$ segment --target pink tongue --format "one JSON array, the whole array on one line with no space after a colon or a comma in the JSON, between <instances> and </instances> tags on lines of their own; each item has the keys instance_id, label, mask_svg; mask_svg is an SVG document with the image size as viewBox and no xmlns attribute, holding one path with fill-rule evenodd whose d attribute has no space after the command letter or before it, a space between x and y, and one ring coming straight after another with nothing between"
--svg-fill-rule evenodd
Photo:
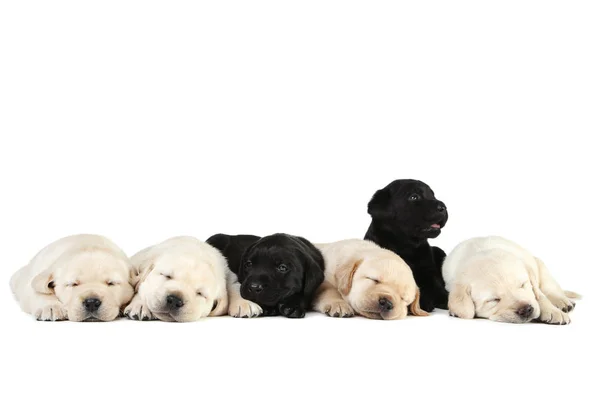
<instances>
[{"instance_id":1,"label":"pink tongue","mask_svg":"<svg viewBox=\"0 0 600 400\"><path fill-rule=\"evenodd\" d=\"M431 228L439 229L441 228L439 224L433 224L432 223Z\"/></svg>"}]
</instances>

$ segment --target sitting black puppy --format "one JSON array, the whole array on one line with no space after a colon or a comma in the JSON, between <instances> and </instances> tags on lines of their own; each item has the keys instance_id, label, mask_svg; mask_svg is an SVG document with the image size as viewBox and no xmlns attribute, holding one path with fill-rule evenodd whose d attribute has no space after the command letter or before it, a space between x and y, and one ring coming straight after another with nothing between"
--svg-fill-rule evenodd
<instances>
[{"instance_id":1,"label":"sitting black puppy","mask_svg":"<svg viewBox=\"0 0 600 400\"><path fill-rule=\"evenodd\" d=\"M399 255L411 268L417 284L421 292L420 305L423 310L430 312L436 307L447 309L448 296L441 272L441 267L446 255L440 248L429 246L428 239L438 237L448 218L447 210L444 203L436 199L434 193L428 185L419 180L395 180L375 193L368 205L368 213L372 216L372 221L365 238Z\"/></svg>"},{"instance_id":2,"label":"sitting black puppy","mask_svg":"<svg viewBox=\"0 0 600 400\"><path fill-rule=\"evenodd\" d=\"M220 250L228 260L229 268L236 274L241 285L239 289L242 297L259 305L266 316L281 315L291 318L300 318L304 317L317 289L324 280L324 259L319 250L307 240L301 237L284 234L275 234L261 238L250 235L243 235L233 236L218 234L209 238L206 242Z\"/></svg>"}]
</instances>

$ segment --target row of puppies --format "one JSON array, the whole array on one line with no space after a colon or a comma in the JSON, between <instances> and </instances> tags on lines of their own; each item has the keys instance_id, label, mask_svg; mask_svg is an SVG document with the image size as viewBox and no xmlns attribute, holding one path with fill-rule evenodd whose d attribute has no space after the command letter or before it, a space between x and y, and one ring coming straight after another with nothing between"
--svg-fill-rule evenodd
<instances>
[{"instance_id":1,"label":"row of puppies","mask_svg":"<svg viewBox=\"0 0 600 400\"><path fill-rule=\"evenodd\" d=\"M108 239L98 235L78 235L66 237L46 246L27 265L16 272L11 279L11 288L23 311L34 315L38 320L53 321L68 319L72 321L113 320L122 312L131 319L188 322L208 316L230 315L236 317L281 315L292 318L302 318L307 310L314 309L332 316L348 317L357 313L371 318L398 319L406 317L408 309L415 315L426 315L418 306L419 292L409 267L395 254L368 241L352 239L334 243L313 245L304 238L283 234L277 234L261 238L247 235L233 236L219 234L210 238L206 243L191 237L175 237L140 251L129 259L122 250Z\"/></svg>"},{"instance_id":2,"label":"row of puppies","mask_svg":"<svg viewBox=\"0 0 600 400\"><path fill-rule=\"evenodd\" d=\"M260 238L248 235L232 236L219 234L212 237L205 243L191 237L177 237L140 251L129 260L121 250L106 238L93 235L78 235L65 238L51 244L38 253L29 264L18 271L11 280L11 287L23 310L42 320L111 320L118 317L122 308L129 318L142 320L193 321L206 316L229 314L236 317L254 317L260 315L280 315L299 318L310 308L334 317L346 317L359 314L369 318L402 319L408 314L427 315L419 306L419 290L408 265L395 254L368 241L352 239L334 243L314 245L302 238L281 234ZM450 295L450 314L463 318L481 317L504 322L525 322L535 319L548 323L565 324L569 322L568 312L573 310L576 294L563 291L550 275L542 262L512 242L496 237L473 239L460 244L444 262L443 272ZM223 254L231 261L231 271Z\"/></svg>"}]
</instances>

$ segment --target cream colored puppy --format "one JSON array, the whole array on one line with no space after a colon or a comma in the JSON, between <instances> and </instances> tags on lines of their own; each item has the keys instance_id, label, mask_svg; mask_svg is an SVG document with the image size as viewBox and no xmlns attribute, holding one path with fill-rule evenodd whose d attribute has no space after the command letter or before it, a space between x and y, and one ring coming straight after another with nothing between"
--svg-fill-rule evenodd
<instances>
[{"instance_id":1,"label":"cream colored puppy","mask_svg":"<svg viewBox=\"0 0 600 400\"><path fill-rule=\"evenodd\" d=\"M165 321L188 322L198 320L202 317L223 315L227 312L228 304L226 281L227 261L218 250L210 245L195 238L182 236L172 238L138 252L131 259L134 266L135 276L134 281L136 294L125 310L125 315L132 319L142 320L159 319Z\"/></svg>"},{"instance_id":2,"label":"cream colored puppy","mask_svg":"<svg viewBox=\"0 0 600 400\"><path fill-rule=\"evenodd\" d=\"M515 243L501 237L491 236L474 238L460 243L446 258L442 268L443 275L449 295L449 310L451 315L468 319L478 317L502 322L523 323L538 319L546 323L563 325L571 322L567 313L576 305L571 299L580 297L575 293L563 291L550 274L543 262Z\"/></svg>"},{"instance_id":3,"label":"cream colored puppy","mask_svg":"<svg viewBox=\"0 0 600 400\"><path fill-rule=\"evenodd\" d=\"M68 319L72 321L99 320L108 321L118 318L121 308L133 297L133 289L129 281L131 269L129 260L122 250L104 236L82 234L63 238L50 244L40 251L31 261L12 276L10 286L23 311L34 315L38 320L55 321Z\"/></svg>"},{"instance_id":4,"label":"cream colored puppy","mask_svg":"<svg viewBox=\"0 0 600 400\"><path fill-rule=\"evenodd\" d=\"M429 314L419 308L419 291L409 266L396 254L380 247L373 242L357 239L350 239L332 243L315 245L324 255L326 265L324 282L319 289L313 303L313 309L334 317L347 317L357 313L368 318L390 320L406 318L409 310L414 315L425 316Z\"/></svg>"}]
</instances>

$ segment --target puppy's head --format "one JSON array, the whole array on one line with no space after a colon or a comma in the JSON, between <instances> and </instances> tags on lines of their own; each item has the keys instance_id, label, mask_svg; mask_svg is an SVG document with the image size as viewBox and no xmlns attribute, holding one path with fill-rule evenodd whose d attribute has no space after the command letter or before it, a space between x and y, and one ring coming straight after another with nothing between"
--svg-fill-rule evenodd
<instances>
[{"instance_id":1,"label":"puppy's head","mask_svg":"<svg viewBox=\"0 0 600 400\"><path fill-rule=\"evenodd\" d=\"M200 260L196 257L183 254L167 253L148 258L142 262L149 264L139 267L144 272L138 278L138 292L146 299L146 303L151 312L160 320L174 322L191 322L210 315L220 315L220 310L227 306L227 300L224 275L216 273L218 269L224 270L226 264L225 260ZM220 261L222 261L223 266L214 265Z\"/></svg>"},{"instance_id":2,"label":"puppy's head","mask_svg":"<svg viewBox=\"0 0 600 400\"><path fill-rule=\"evenodd\" d=\"M384 188L375 193L368 205L368 211L374 220L390 224L392 229L401 231L408 236L421 239L434 238L440 234L448 219L448 214L445 204L437 199L429 186L419 180L395 180Z\"/></svg>"},{"instance_id":3,"label":"puppy's head","mask_svg":"<svg viewBox=\"0 0 600 400\"><path fill-rule=\"evenodd\" d=\"M62 255L55 263L53 267L35 277L32 284L36 291L43 294L54 294L66 308L69 320L74 321L96 320L107 321L113 320L119 316L121 308L130 301L133 295L133 288L129 281L131 268L128 260L124 257L115 256L110 250L99 248L92 248Z\"/></svg>"},{"instance_id":4,"label":"puppy's head","mask_svg":"<svg viewBox=\"0 0 600 400\"><path fill-rule=\"evenodd\" d=\"M523 262L515 257L498 263L474 259L473 263L449 293L449 309L450 313L462 318L484 318L499 322L524 323L538 318L540 314L540 308L533 287L536 283L532 281Z\"/></svg>"},{"instance_id":5,"label":"puppy's head","mask_svg":"<svg viewBox=\"0 0 600 400\"><path fill-rule=\"evenodd\" d=\"M321 253L304 238L281 234L275 234L261 239L248 248L243 255L238 276L241 285L240 292L243 297L260 305L269 306L275 306L284 299L293 295L298 294L309 297L313 294L324 279L324 262Z\"/></svg>"},{"instance_id":6,"label":"puppy's head","mask_svg":"<svg viewBox=\"0 0 600 400\"><path fill-rule=\"evenodd\" d=\"M335 273L339 291L349 303L356 312L368 318L389 320L402 319L406 317L409 311L414 315L422 316L429 315L419 308L419 291L409 266L400 257L392 257L379 259L360 259L352 263L338 267Z\"/></svg>"}]
</instances>

